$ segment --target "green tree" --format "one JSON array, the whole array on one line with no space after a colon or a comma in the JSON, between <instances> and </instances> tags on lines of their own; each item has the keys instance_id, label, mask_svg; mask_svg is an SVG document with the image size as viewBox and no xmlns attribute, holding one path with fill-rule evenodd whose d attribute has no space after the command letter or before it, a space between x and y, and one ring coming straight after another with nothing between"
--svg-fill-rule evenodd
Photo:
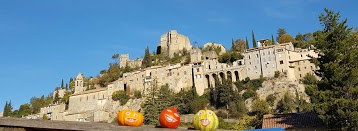
<instances>
[{"instance_id":1,"label":"green tree","mask_svg":"<svg viewBox=\"0 0 358 131\"><path fill-rule=\"evenodd\" d=\"M114 59L116 64L117 63L119 62L119 54L113 54L112 57L113 61ZM117 61L117 59L118 59L118 60Z\"/></svg>"},{"instance_id":2,"label":"green tree","mask_svg":"<svg viewBox=\"0 0 358 131\"><path fill-rule=\"evenodd\" d=\"M252 32L252 38L253 48L256 48L257 46L257 44L255 38L253 30Z\"/></svg>"},{"instance_id":3,"label":"green tree","mask_svg":"<svg viewBox=\"0 0 358 131\"><path fill-rule=\"evenodd\" d=\"M7 101L6 102L6 103L3 110L3 117L6 117L10 115L11 110L9 110L9 105Z\"/></svg>"},{"instance_id":4,"label":"green tree","mask_svg":"<svg viewBox=\"0 0 358 131\"><path fill-rule=\"evenodd\" d=\"M30 105L31 104L25 103L27 104L22 104L19 108L18 113L18 117L26 116L31 114L32 113L32 109Z\"/></svg>"},{"instance_id":5,"label":"green tree","mask_svg":"<svg viewBox=\"0 0 358 131\"><path fill-rule=\"evenodd\" d=\"M41 108L48 105L52 103L52 98L53 97L49 96L45 98L44 96L39 97L41 98L32 97L30 100L30 103L33 110L32 109L32 114L34 114L39 113L40 109Z\"/></svg>"},{"instance_id":6,"label":"green tree","mask_svg":"<svg viewBox=\"0 0 358 131\"><path fill-rule=\"evenodd\" d=\"M278 40L279 43L286 43L290 42L294 43L295 41L295 40L291 35L287 34L283 34Z\"/></svg>"},{"instance_id":7,"label":"green tree","mask_svg":"<svg viewBox=\"0 0 358 131\"><path fill-rule=\"evenodd\" d=\"M277 44L275 43L273 35L270 35L272 36L271 40L272 44L273 45Z\"/></svg>"},{"instance_id":8,"label":"green tree","mask_svg":"<svg viewBox=\"0 0 358 131\"><path fill-rule=\"evenodd\" d=\"M120 105L125 105L130 98L126 93L125 91L121 90L113 92L112 96L112 100L117 101L121 102L120 103Z\"/></svg>"},{"instance_id":9,"label":"green tree","mask_svg":"<svg viewBox=\"0 0 358 131\"><path fill-rule=\"evenodd\" d=\"M270 113L270 111L269 106L266 101L258 99L257 100L256 99L252 105L251 104L252 113L258 116L259 120L260 119L264 116L263 115Z\"/></svg>"},{"instance_id":10,"label":"green tree","mask_svg":"<svg viewBox=\"0 0 358 131\"><path fill-rule=\"evenodd\" d=\"M152 87L151 85L148 89L148 94L145 95L146 99L142 107L144 110L144 123L146 124L155 125L159 125L158 118L161 111L165 108L172 106L174 100L173 95L174 97L174 93L170 90L168 85L164 85L159 88L155 80L152 83Z\"/></svg>"},{"instance_id":11,"label":"green tree","mask_svg":"<svg viewBox=\"0 0 358 131\"><path fill-rule=\"evenodd\" d=\"M267 102L271 107L274 106L274 101L276 100L276 96L273 94L271 94L267 96L266 99Z\"/></svg>"},{"instance_id":12,"label":"green tree","mask_svg":"<svg viewBox=\"0 0 358 131\"><path fill-rule=\"evenodd\" d=\"M60 98L59 97L59 93L58 89L56 89L54 98L53 103L55 103L59 102Z\"/></svg>"},{"instance_id":13,"label":"green tree","mask_svg":"<svg viewBox=\"0 0 358 131\"><path fill-rule=\"evenodd\" d=\"M237 50L236 47L234 40L232 38L232 43L230 51L231 50L232 51L236 51Z\"/></svg>"},{"instance_id":14,"label":"green tree","mask_svg":"<svg viewBox=\"0 0 358 131\"><path fill-rule=\"evenodd\" d=\"M317 59L317 63L320 69L317 73L321 78L316 89L313 85L310 90L316 100L314 109L327 126L331 128L337 128L343 130L357 130L358 124L358 65L357 61L358 61L357 39L355 39L352 29L347 26L347 19L340 21L340 14L328 9L325 9L325 13L319 16L320 24L324 26L323 30L317 31L314 35L317 49L319 49L321 57Z\"/></svg>"},{"instance_id":15,"label":"green tree","mask_svg":"<svg viewBox=\"0 0 358 131\"><path fill-rule=\"evenodd\" d=\"M143 57L142 66L144 68L152 66L151 65L151 59L149 49L149 48L148 46L145 50L144 59Z\"/></svg>"},{"instance_id":16,"label":"green tree","mask_svg":"<svg viewBox=\"0 0 358 131\"><path fill-rule=\"evenodd\" d=\"M284 95L284 96L277 104L277 108L275 108L279 111L277 112L284 113L290 113L294 111L295 107L295 101L289 93L290 92L286 92Z\"/></svg>"},{"instance_id":17,"label":"green tree","mask_svg":"<svg viewBox=\"0 0 358 131\"><path fill-rule=\"evenodd\" d=\"M249 46L247 36L246 38L246 42L245 40L246 44L246 49L249 49Z\"/></svg>"},{"instance_id":18,"label":"green tree","mask_svg":"<svg viewBox=\"0 0 358 131\"><path fill-rule=\"evenodd\" d=\"M61 89L64 89L64 83L63 78L61 84Z\"/></svg>"},{"instance_id":19,"label":"green tree","mask_svg":"<svg viewBox=\"0 0 358 131\"><path fill-rule=\"evenodd\" d=\"M279 40L279 39L282 35L286 34L286 32L284 28L279 28L277 32L277 36L278 35L276 39L278 42Z\"/></svg>"}]
</instances>

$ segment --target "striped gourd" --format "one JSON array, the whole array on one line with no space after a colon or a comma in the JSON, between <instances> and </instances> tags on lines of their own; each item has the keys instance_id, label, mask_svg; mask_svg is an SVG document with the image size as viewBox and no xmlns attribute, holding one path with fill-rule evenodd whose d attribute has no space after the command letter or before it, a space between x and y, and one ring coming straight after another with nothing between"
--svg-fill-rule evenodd
<instances>
[{"instance_id":1,"label":"striped gourd","mask_svg":"<svg viewBox=\"0 0 358 131\"><path fill-rule=\"evenodd\" d=\"M216 115L213 111L204 109L206 110L201 110L197 113L195 114L193 122L194 128L198 130L209 131L213 131L217 129L219 124L219 123L218 119Z\"/></svg>"}]
</instances>

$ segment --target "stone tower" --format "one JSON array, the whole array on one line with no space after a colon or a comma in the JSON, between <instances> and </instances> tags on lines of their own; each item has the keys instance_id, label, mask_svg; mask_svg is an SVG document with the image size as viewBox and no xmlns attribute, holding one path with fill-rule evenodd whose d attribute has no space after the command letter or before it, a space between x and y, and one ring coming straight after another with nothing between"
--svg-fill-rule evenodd
<instances>
[{"instance_id":1,"label":"stone tower","mask_svg":"<svg viewBox=\"0 0 358 131\"><path fill-rule=\"evenodd\" d=\"M171 59L174 55L174 53L178 53L181 50L185 49L188 51L190 51L192 47L190 43L190 41L188 37L178 33L177 32L176 30L172 30L162 35L161 36L160 40L161 40L157 47L157 52L160 52L160 54L163 54L170 57Z\"/></svg>"},{"instance_id":2,"label":"stone tower","mask_svg":"<svg viewBox=\"0 0 358 131\"><path fill-rule=\"evenodd\" d=\"M130 60L129 57L129 55L127 54L121 54L120 57L120 66L121 68L126 66L128 61Z\"/></svg>"},{"instance_id":3,"label":"stone tower","mask_svg":"<svg viewBox=\"0 0 358 131\"><path fill-rule=\"evenodd\" d=\"M84 83L83 79L83 75L80 73L79 73L76 78L75 81L75 90L74 94L75 94L85 91L85 89L83 85Z\"/></svg>"}]
</instances>

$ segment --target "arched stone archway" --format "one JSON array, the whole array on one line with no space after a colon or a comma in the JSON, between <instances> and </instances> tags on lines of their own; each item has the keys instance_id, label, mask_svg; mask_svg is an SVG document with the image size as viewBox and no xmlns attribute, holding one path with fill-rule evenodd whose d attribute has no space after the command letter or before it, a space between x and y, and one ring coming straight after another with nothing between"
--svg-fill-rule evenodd
<instances>
[{"instance_id":1,"label":"arched stone archway","mask_svg":"<svg viewBox=\"0 0 358 131\"><path fill-rule=\"evenodd\" d=\"M239 77L239 72L238 71L234 71L235 79L235 81L239 81L240 80Z\"/></svg>"},{"instance_id":2,"label":"arched stone archway","mask_svg":"<svg viewBox=\"0 0 358 131\"><path fill-rule=\"evenodd\" d=\"M219 81L217 74L213 73L212 76L214 80L213 83L214 88L215 86Z\"/></svg>"},{"instance_id":3,"label":"arched stone archway","mask_svg":"<svg viewBox=\"0 0 358 131\"><path fill-rule=\"evenodd\" d=\"M205 75L205 77L207 81L207 87L210 88L211 86L211 82L210 84L211 80L210 82L210 77L207 73L207 75Z\"/></svg>"},{"instance_id":4,"label":"arched stone archway","mask_svg":"<svg viewBox=\"0 0 358 131\"><path fill-rule=\"evenodd\" d=\"M231 71L227 71L226 75L227 73L227 79L232 82L234 82L232 78L232 74Z\"/></svg>"},{"instance_id":5,"label":"arched stone archway","mask_svg":"<svg viewBox=\"0 0 358 131\"><path fill-rule=\"evenodd\" d=\"M220 79L220 81L222 84L225 78L226 80L225 76L226 75L222 72L219 73Z\"/></svg>"}]
</instances>

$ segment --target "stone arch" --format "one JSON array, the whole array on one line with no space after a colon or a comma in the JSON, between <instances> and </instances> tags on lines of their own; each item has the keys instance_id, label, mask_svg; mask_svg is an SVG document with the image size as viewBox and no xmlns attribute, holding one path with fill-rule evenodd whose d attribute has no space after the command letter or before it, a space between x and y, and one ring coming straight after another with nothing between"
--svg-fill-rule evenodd
<instances>
[{"instance_id":1,"label":"stone arch","mask_svg":"<svg viewBox=\"0 0 358 131\"><path fill-rule=\"evenodd\" d=\"M218 82L219 81L218 78L217 74L213 73L212 76L214 80L213 82L214 88L215 86Z\"/></svg>"},{"instance_id":2,"label":"stone arch","mask_svg":"<svg viewBox=\"0 0 358 131\"><path fill-rule=\"evenodd\" d=\"M222 72L219 73L219 74L221 82L221 84L224 80L225 78L226 80L225 76L226 75Z\"/></svg>"},{"instance_id":3,"label":"stone arch","mask_svg":"<svg viewBox=\"0 0 358 131\"><path fill-rule=\"evenodd\" d=\"M205 76L205 77L207 81L207 87L210 88L211 86L211 82L210 84L211 80L210 82L210 77L207 73Z\"/></svg>"},{"instance_id":4,"label":"stone arch","mask_svg":"<svg viewBox=\"0 0 358 131\"><path fill-rule=\"evenodd\" d=\"M239 72L238 71L234 71L235 80L238 81L240 80L239 76Z\"/></svg>"},{"instance_id":5,"label":"stone arch","mask_svg":"<svg viewBox=\"0 0 358 131\"><path fill-rule=\"evenodd\" d=\"M231 71L227 71L226 75L227 73L227 79L232 82L234 82L232 79L232 75Z\"/></svg>"}]
</instances>

